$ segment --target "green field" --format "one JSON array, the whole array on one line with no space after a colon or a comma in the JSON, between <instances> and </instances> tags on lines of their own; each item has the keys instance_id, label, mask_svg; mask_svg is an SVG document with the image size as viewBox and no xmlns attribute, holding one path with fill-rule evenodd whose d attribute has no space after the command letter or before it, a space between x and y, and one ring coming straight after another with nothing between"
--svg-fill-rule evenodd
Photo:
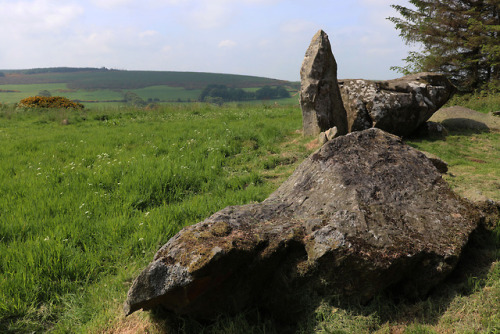
<instances>
[{"instance_id":1,"label":"green field","mask_svg":"<svg viewBox=\"0 0 500 334\"><path fill-rule=\"evenodd\" d=\"M32 74L29 70L9 71L0 71L6 75L0 78L0 103L13 104L24 98L37 95L44 90L48 90L52 96L62 96L72 100L80 100L87 106L100 105L115 106L124 98L124 94L129 91L136 93L147 102L165 103L188 102L197 101L203 88L209 84L217 84L252 91L267 85L273 86L284 85L294 94L297 90L297 84L280 80L249 76L211 73L180 72L140 71L126 71L91 69L74 69L56 68L54 69L36 69ZM297 98L284 99L265 101L265 103L293 104L297 103ZM262 101L255 100L248 103L262 103Z\"/></svg>"},{"instance_id":2,"label":"green field","mask_svg":"<svg viewBox=\"0 0 500 334\"><path fill-rule=\"evenodd\" d=\"M152 111L121 107L96 107L81 111L59 110L16 110L9 106L0 106L0 256L0 333L143 333L280 333L280 327L271 319L253 309L234 317L222 317L212 324L201 324L188 318L156 319L147 312L138 312L127 318L123 317L121 308L132 280L149 262L158 248L183 227L200 221L226 206L262 201L286 179L300 162L317 147L317 141L300 135L301 113L297 105L228 104L221 107L198 103L163 105ZM367 305L343 305L332 297L298 323L297 333L494 333L500 331L500 229L475 235L463 262L451 279L443 284L426 300L398 303L382 295ZM450 174L446 176L455 188L468 183L480 188L488 188L490 197L500 202L500 190L491 179L499 180L500 133L455 132L445 140L414 140L409 144L446 157L450 165Z\"/></svg>"}]
</instances>

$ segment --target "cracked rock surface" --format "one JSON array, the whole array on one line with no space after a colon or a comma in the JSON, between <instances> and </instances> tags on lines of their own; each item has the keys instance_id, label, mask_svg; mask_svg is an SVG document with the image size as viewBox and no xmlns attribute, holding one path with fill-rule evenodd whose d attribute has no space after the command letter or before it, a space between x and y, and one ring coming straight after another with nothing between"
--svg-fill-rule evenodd
<instances>
[{"instance_id":1,"label":"cracked rock surface","mask_svg":"<svg viewBox=\"0 0 500 334\"><path fill-rule=\"evenodd\" d=\"M303 162L288 180L262 203L228 207L197 224L184 228L159 250L152 261L136 279L130 288L124 308L126 315L140 309L160 308L200 318L213 318L223 313L233 313L249 307L258 307L274 313L298 311L312 295L335 294L343 298L366 302L381 290L390 288L410 297L424 295L452 271L470 234L484 218L475 206L452 192L437 170L424 154L402 143L400 138L378 129L372 128L336 138L328 142Z\"/></svg>"},{"instance_id":2,"label":"cracked rock surface","mask_svg":"<svg viewBox=\"0 0 500 334\"><path fill-rule=\"evenodd\" d=\"M349 133L375 127L399 136L408 136L424 123L440 108L450 99L455 91L455 88L445 76L436 73L424 72L386 81L373 81L360 79L354 80L340 80L339 84L342 98L347 115Z\"/></svg>"},{"instance_id":3,"label":"cracked rock surface","mask_svg":"<svg viewBox=\"0 0 500 334\"><path fill-rule=\"evenodd\" d=\"M301 80L300 101L303 118L303 127L304 135L310 135L315 136L336 126L339 135L343 135L347 133L347 118L339 89L337 78L337 64L332 51L328 36L324 31L320 30L314 35L303 60L300 72Z\"/></svg>"}]
</instances>

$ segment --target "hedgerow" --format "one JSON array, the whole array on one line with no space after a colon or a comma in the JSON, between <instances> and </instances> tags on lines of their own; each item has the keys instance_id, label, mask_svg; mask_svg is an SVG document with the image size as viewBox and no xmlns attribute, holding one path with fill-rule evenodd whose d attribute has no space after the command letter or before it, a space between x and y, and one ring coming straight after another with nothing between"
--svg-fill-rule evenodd
<instances>
[{"instance_id":1,"label":"hedgerow","mask_svg":"<svg viewBox=\"0 0 500 334\"><path fill-rule=\"evenodd\" d=\"M80 103L72 101L64 97L57 96L51 97L37 96L29 97L24 99L19 102L18 106L26 108L55 108L76 109L83 109L84 105Z\"/></svg>"}]
</instances>

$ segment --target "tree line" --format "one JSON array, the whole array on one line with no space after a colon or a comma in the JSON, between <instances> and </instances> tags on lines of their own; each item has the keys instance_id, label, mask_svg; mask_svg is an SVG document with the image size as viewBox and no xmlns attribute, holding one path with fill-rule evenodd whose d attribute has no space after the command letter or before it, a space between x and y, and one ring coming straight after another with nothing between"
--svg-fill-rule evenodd
<instances>
[{"instance_id":1,"label":"tree line","mask_svg":"<svg viewBox=\"0 0 500 334\"><path fill-rule=\"evenodd\" d=\"M199 97L199 101L206 102L226 102L235 101L258 100L277 99L290 97L290 94L285 87L281 86L273 87L269 86L265 86L256 90L255 92L251 92L238 88L228 87L225 85L210 84L203 89Z\"/></svg>"},{"instance_id":2,"label":"tree line","mask_svg":"<svg viewBox=\"0 0 500 334\"><path fill-rule=\"evenodd\" d=\"M500 91L500 0L409 0L411 6L391 5L401 16L388 18L394 25L407 45L421 45L421 51L411 51L405 59L406 65L401 67L395 66L391 68L405 74L425 71L440 72L448 76L453 83L463 92L468 92L480 90Z\"/></svg>"}]
</instances>

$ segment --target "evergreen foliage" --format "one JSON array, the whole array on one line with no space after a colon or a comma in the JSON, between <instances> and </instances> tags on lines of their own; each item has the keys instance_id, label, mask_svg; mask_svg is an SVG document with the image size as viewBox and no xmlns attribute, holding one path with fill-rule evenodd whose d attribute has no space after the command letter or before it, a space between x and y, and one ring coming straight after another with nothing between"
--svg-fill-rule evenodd
<instances>
[{"instance_id":1,"label":"evergreen foliage","mask_svg":"<svg viewBox=\"0 0 500 334\"><path fill-rule=\"evenodd\" d=\"M207 102L219 101L226 102L232 101L259 100L263 100L285 98L290 98L290 93L282 85L275 88L267 85L253 92L244 91L242 88L229 88L224 85L211 84L206 86L200 95L199 100Z\"/></svg>"},{"instance_id":2,"label":"evergreen foliage","mask_svg":"<svg viewBox=\"0 0 500 334\"><path fill-rule=\"evenodd\" d=\"M411 51L405 60L407 65L403 67L394 67L390 68L406 74L423 71L432 71L445 73L456 84L461 91L470 91L481 89L500 90L500 45L499 41L500 29L500 0L410 0L409 2L414 8L397 5L390 6L398 11L401 17L392 17L388 18L400 32L400 35L407 44L418 44L422 46L422 51Z\"/></svg>"},{"instance_id":3,"label":"evergreen foliage","mask_svg":"<svg viewBox=\"0 0 500 334\"><path fill-rule=\"evenodd\" d=\"M124 94L124 98L125 102L134 106L138 107L142 107L146 106L147 103L137 94L133 92L129 91Z\"/></svg>"},{"instance_id":4,"label":"evergreen foliage","mask_svg":"<svg viewBox=\"0 0 500 334\"><path fill-rule=\"evenodd\" d=\"M45 90L41 90L38 94L38 96L49 97L51 97L52 96L50 92L51 91Z\"/></svg>"},{"instance_id":5,"label":"evergreen foliage","mask_svg":"<svg viewBox=\"0 0 500 334\"><path fill-rule=\"evenodd\" d=\"M229 88L225 85L209 84L203 90L200 95L200 101L206 101L208 102L214 99L220 100L225 102L230 101L240 101L253 99L255 96L252 92L247 92L240 88Z\"/></svg>"},{"instance_id":6,"label":"evergreen foliage","mask_svg":"<svg viewBox=\"0 0 500 334\"><path fill-rule=\"evenodd\" d=\"M290 97L290 93L282 86L279 86L275 88L273 88L269 86L264 86L256 91L256 99L263 100L269 99L286 98Z\"/></svg>"}]
</instances>

